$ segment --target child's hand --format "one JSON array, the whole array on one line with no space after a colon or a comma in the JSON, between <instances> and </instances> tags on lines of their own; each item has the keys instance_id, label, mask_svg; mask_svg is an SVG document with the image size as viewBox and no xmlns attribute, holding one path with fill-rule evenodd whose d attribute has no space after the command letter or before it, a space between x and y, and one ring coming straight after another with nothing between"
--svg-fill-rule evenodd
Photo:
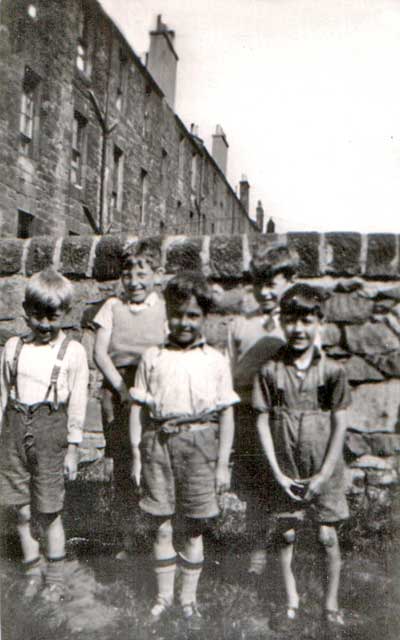
<instances>
[{"instance_id":1,"label":"child's hand","mask_svg":"<svg viewBox=\"0 0 400 640\"><path fill-rule=\"evenodd\" d=\"M155 403L153 398L150 393L147 392L136 387L131 387L129 390L129 395L130 401L143 406L147 406L150 411L153 411L155 408Z\"/></svg>"},{"instance_id":2,"label":"child's hand","mask_svg":"<svg viewBox=\"0 0 400 640\"><path fill-rule=\"evenodd\" d=\"M320 494L324 484L325 484L326 480L325 476L320 473L305 480L300 481L303 486L305 490L304 500L309 501Z\"/></svg>"},{"instance_id":3,"label":"child's hand","mask_svg":"<svg viewBox=\"0 0 400 640\"><path fill-rule=\"evenodd\" d=\"M69 480L75 480L77 476L78 458L78 449L77 445L70 444L67 451L66 455L64 459L64 476Z\"/></svg>"},{"instance_id":4,"label":"child's hand","mask_svg":"<svg viewBox=\"0 0 400 640\"><path fill-rule=\"evenodd\" d=\"M216 473L216 490L217 494L221 494L224 492L229 490L231 480L231 476L230 469L228 464L217 464Z\"/></svg>"},{"instance_id":5,"label":"child's hand","mask_svg":"<svg viewBox=\"0 0 400 640\"><path fill-rule=\"evenodd\" d=\"M276 479L279 484L288 496L293 500L300 502L305 498L303 496L304 492L304 485L299 481L289 477L281 473Z\"/></svg>"}]
</instances>

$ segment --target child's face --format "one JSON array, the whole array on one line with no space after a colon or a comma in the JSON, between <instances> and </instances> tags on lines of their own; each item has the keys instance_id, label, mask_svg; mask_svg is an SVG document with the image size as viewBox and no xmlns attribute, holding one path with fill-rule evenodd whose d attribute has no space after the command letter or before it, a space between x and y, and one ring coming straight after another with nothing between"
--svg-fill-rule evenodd
<instances>
[{"instance_id":1,"label":"child's face","mask_svg":"<svg viewBox=\"0 0 400 640\"><path fill-rule=\"evenodd\" d=\"M321 319L313 313L310 313L305 315L293 315L281 316L281 323L287 343L290 349L300 354L303 353L314 346L317 337L322 323Z\"/></svg>"},{"instance_id":2,"label":"child's face","mask_svg":"<svg viewBox=\"0 0 400 640\"><path fill-rule=\"evenodd\" d=\"M29 307L24 305L26 316L26 321L34 336L35 342L39 344L47 344L57 338L62 326L66 313L66 311L60 308L53 309L46 306L39 306Z\"/></svg>"},{"instance_id":3,"label":"child's face","mask_svg":"<svg viewBox=\"0 0 400 640\"><path fill-rule=\"evenodd\" d=\"M280 273L275 275L272 279L263 281L256 281L253 286L254 295L258 303L260 308L263 313L270 313L278 306L280 299L285 291L294 283L287 279L285 275Z\"/></svg>"},{"instance_id":4,"label":"child's face","mask_svg":"<svg viewBox=\"0 0 400 640\"><path fill-rule=\"evenodd\" d=\"M153 291L155 274L151 266L143 259L139 258L136 260L132 261L131 265L124 266L121 276L121 281L125 292L128 298L129 302L137 304L143 303L151 292Z\"/></svg>"},{"instance_id":5,"label":"child's face","mask_svg":"<svg viewBox=\"0 0 400 640\"><path fill-rule=\"evenodd\" d=\"M180 304L172 305L168 305L167 312L170 335L174 342L184 347L189 346L201 337L206 316L193 295L190 299Z\"/></svg>"}]
</instances>

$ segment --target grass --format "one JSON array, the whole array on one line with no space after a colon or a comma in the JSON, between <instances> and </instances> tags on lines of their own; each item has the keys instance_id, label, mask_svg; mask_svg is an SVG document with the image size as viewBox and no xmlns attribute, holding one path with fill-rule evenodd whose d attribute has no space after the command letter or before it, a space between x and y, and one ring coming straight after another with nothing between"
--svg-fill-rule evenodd
<instances>
[{"instance_id":1,"label":"grass","mask_svg":"<svg viewBox=\"0 0 400 640\"><path fill-rule=\"evenodd\" d=\"M74 486L73 503L66 511L66 526L68 538L67 587L69 596L61 606L44 605L39 598L27 603L21 599L22 579L18 572L18 545L14 537L5 535L2 556L2 640L68 640L75 637L81 640L188 640L192 638L208 640L323 640L329 636L321 623L322 588L324 565L310 530L301 531L296 549L295 568L301 597L302 615L301 622L295 630L283 634L272 631L269 624L271 614L282 601L282 589L275 550L270 546L266 573L256 586L246 584L247 553L251 542L245 532L243 506L233 499L227 501L227 507L218 524L211 526L206 537L206 563L199 589L199 602L204 621L202 631L191 632L174 607L156 627L148 622L148 613L155 589L151 569L151 543L145 521L136 513L132 521L134 536L132 560L123 562L114 559L119 546L119 534L111 497L107 489L97 487L83 492ZM345 640L399 640L400 629L396 624L400 617L400 559L397 521L390 512L377 510L372 524L361 510L341 532L344 561L340 594L348 623L340 636Z\"/></svg>"}]
</instances>

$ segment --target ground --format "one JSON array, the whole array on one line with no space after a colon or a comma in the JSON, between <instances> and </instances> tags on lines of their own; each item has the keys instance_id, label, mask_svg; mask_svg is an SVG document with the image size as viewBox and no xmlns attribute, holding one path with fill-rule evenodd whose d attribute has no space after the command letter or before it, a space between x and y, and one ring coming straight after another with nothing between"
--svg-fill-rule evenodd
<instances>
[{"instance_id":1,"label":"ground","mask_svg":"<svg viewBox=\"0 0 400 640\"><path fill-rule=\"evenodd\" d=\"M19 550L17 541L9 528L3 535L1 567L2 571L2 640L67 640L75 638L82 640L164 640L198 638L210 640L317 640L329 638L328 632L321 622L323 564L310 529L305 528L301 533L296 552L296 571L300 588L303 614L298 626L289 632L280 633L270 630L270 616L283 600L274 547L270 544L267 571L258 584L246 584L245 577L249 540L244 531L244 515L242 505L233 499L227 499L225 511L217 524L211 524L206 539L206 564L199 591L199 602L203 617L203 629L195 632L190 630L180 618L178 609L173 609L156 627L148 622L149 604L154 596L148 530L140 515L135 514L131 524L135 532L130 561L119 561L114 558L120 543L112 497L107 489L94 483L83 490L76 484L69 496L75 507L67 509L65 519L68 539L67 584L66 600L60 605L44 605L38 597L28 603L21 598L22 579L18 569ZM354 517L340 532L344 558L341 591L341 599L346 618L346 625L340 637L346 640L398 640L400 635L400 556L397 521L393 510L381 514L370 528L364 516Z\"/></svg>"}]
</instances>

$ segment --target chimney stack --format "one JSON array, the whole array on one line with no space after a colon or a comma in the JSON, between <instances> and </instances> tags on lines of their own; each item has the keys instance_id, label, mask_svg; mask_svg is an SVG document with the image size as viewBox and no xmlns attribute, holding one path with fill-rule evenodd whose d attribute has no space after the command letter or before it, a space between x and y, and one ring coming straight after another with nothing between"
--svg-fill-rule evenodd
<instances>
[{"instance_id":1,"label":"chimney stack","mask_svg":"<svg viewBox=\"0 0 400 640\"><path fill-rule=\"evenodd\" d=\"M256 219L257 225L259 228L261 232L263 232L264 226L264 210L262 204L263 203L259 200L257 204L256 213Z\"/></svg>"},{"instance_id":2,"label":"chimney stack","mask_svg":"<svg viewBox=\"0 0 400 640\"><path fill-rule=\"evenodd\" d=\"M249 196L250 186L246 176L244 175L243 174L239 185L239 199L247 214L248 216L249 212Z\"/></svg>"},{"instance_id":3,"label":"chimney stack","mask_svg":"<svg viewBox=\"0 0 400 640\"><path fill-rule=\"evenodd\" d=\"M272 217L268 220L268 222L266 228L266 233L271 233L271 234L275 233L275 228L276 226L274 221Z\"/></svg>"},{"instance_id":4,"label":"chimney stack","mask_svg":"<svg viewBox=\"0 0 400 640\"><path fill-rule=\"evenodd\" d=\"M226 136L221 126L217 124L215 133L212 137L212 156L224 175L226 175L227 169L228 150L229 146L227 141Z\"/></svg>"},{"instance_id":5,"label":"chimney stack","mask_svg":"<svg viewBox=\"0 0 400 640\"><path fill-rule=\"evenodd\" d=\"M148 70L163 92L168 103L173 110L176 102L175 101L177 66L178 57L174 48L174 42L175 32L168 29L167 25L162 22L161 15L158 15L156 29L150 32L150 47L147 59L147 66Z\"/></svg>"}]
</instances>

